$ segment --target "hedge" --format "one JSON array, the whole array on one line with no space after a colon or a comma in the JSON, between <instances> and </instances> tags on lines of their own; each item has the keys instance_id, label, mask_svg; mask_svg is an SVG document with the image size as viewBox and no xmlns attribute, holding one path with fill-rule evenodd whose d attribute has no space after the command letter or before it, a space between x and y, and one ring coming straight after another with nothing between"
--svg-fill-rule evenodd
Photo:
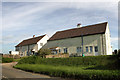
<instances>
[{"instance_id":1,"label":"hedge","mask_svg":"<svg viewBox=\"0 0 120 80\"><path fill-rule=\"evenodd\" d=\"M58 66L58 65L73 66L88 65L96 65L96 67L106 68L109 69L107 68L112 69L118 69L119 67L119 63L118 65L119 61L118 56L117 55L114 55L110 56L92 56L78 57L63 58L43 58L36 56L32 56L25 58L21 59L18 63L19 64L42 64L53 65Z\"/></svg>"},{"instance_id":2,"label":"hedge","mask_svg":"<svg viewBox=\"0 0 120 80\"><path fill-rule=\"evenodd\" d=\"M12 58L2 58L2 63L9 63L14 61L14 59Z\"/></svg>"}]
</instances>

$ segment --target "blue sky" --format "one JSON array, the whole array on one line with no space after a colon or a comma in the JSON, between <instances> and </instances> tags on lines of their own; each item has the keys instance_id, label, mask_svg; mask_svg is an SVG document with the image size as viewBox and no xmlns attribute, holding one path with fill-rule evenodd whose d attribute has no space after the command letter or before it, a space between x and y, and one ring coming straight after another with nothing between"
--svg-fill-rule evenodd
<instances>
[{"instance_id":1,"label":"blue sky","mask_svg":"<svg viewBox=\"0 0 120 80\"><path fill-rule=\"evenodd\" d=\"M39 36L44 34L48 34L49 38L50 37L57 31L74 28L76 28L77 23L81 23L82 25L83 26L100 23L103 22L107 21L110 29L111 35L111 42L114 50L118 48L118 3L116 2L74 2L70 3L72 2L3 2L2 5L2 40L0 43L2 43L2 47L1 49L3 53L7 53L11 50L12 50L16 49L13 47L18 44L20 42L25 39L30 38L34 35Z\"/></svg>"}]
</instances>

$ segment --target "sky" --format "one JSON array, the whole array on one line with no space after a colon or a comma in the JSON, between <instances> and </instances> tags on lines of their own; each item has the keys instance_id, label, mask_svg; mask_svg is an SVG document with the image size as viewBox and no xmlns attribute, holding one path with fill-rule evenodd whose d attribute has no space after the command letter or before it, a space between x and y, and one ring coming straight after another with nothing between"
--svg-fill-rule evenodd
<instances>
[{"instance_id":1,"label":"sky","mask_svg":"<svg viewBox=\"0 0 120 80\"><path fill-rule=\"evenodd\" d=\"M83 26L95 24L104 22L108 22L109 28L110 28L111 38L111 44L113 48L113 50L118 48L118 3L116 2L2 2L2 29L1 27L2 32L0 36L0 44L2 44L2 47L0 47L0 52L7 53L12 50L13 51L15 50L15 46L20 42L25 39L31 38L34 35L38 36L46 34L50 37L57 31L65 30L67 29L76 28L78 23L81 23L82 25Z\"/></svg>"}]
</instances>

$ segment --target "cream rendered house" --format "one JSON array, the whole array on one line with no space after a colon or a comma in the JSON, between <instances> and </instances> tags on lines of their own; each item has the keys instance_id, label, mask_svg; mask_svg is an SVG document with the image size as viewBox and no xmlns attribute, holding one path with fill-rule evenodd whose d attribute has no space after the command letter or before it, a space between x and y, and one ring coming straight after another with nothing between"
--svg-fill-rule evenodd
<instances>
[{"instance_id":1,"label":"cream rendered house","mask_svg":"<svg viewBox=\"0 0 120 80\"><path fill-rule=\"evenodd\" d=\"M26 56L32 55L36 53L37 51L38 53L38 50L42 48L42 46L46 44L48 39L50 38L46 35L43 35L41 36L36 37L34 35L33 38L28 39L24 40L21 42L16 46L15 47L17 52L18 50L21 57Z\"/></svg>"},{"instance_id":2,"label":"cream rendered house","mask_svg":"<svg viewBox=\"0 0 120 80\"><path fill-rule=\"evenodd\" d=\"M77 28L70 29L62 31L59 31L54 34L48 41L47 44L46 44L42 47L45 48L51 49L54 54L65 53L69 53L70 56L81 56L83 53L85 56L89 56L106 55L112 55L112 49L110 41L110 33L109 29L108 22L103 22L105 23L102 23L91 25L81 27L80 23L79 25L78 23Z\"/></svg>"}]
</instances>

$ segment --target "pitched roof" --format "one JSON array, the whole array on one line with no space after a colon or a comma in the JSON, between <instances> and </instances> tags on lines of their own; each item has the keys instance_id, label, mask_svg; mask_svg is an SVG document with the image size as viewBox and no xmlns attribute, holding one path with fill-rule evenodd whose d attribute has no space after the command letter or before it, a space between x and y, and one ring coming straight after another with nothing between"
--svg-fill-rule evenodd
<instances>
[{"instance_id":1,"label":"pitched roof","mask_svg":"<svg viewBox=\"0 0 120 80\"><path fill-rule=\"evenodd\" d=\"M84 36L89 35L100 34L105 33L106 28L107 24L107 22L103 22L105 23L102 23L91 25L86 26L78 28L68 29L69 30L60 31L56 32L49 40L49 41L62 39L69 38L78 37L83 35Z\"/></svg>"},{"instance_id":2,"label":"pitched roof","mask_svg":"<svg viewBox=\"0 0 120 80\"><path fill-rule=\"evenodd\" d=\"M17 45L16 47L21 46L33 44L35 44L45 36L46 35L41 35L43 36L40 36L28 39L24 40Z\"/></svg>"}]
</instances>

